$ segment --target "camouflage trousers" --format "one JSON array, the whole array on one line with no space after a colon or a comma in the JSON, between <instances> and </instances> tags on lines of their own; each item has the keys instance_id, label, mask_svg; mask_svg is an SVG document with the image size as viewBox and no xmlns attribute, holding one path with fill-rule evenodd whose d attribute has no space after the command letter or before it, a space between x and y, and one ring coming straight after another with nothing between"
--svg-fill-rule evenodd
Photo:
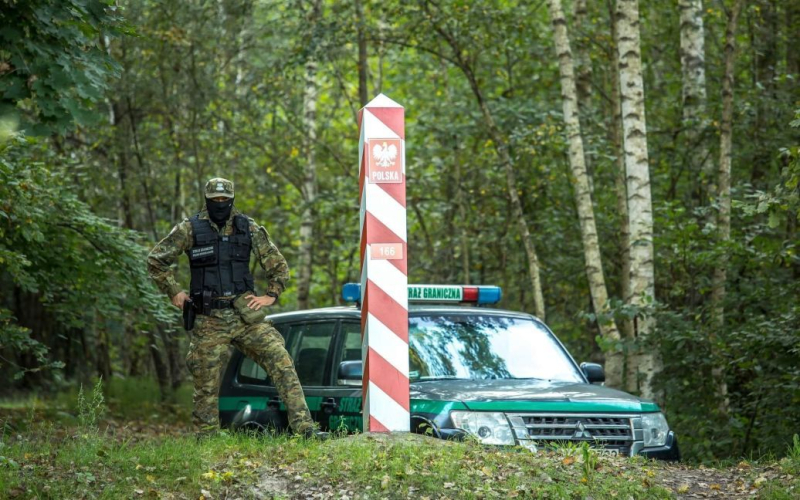
<instances>
[{"instance_id":1,"label":"camouflage trousers","mask_svg":"<svg viewBox=\"0 0 800 500\"><path fill-rule=\"evenodd\" d=\"M314 427L293 362L286 349L283 336L269 323L245 324L233 309L217 309L209 316L198 315L192 334L187 360L187 366L194 379L193 410L193 423L197 432L205 432L219 428L218 398L220 378L229 358L229 345L233 345L263 368L270 377L287 409L289 424L294 432L303 433Z\"/></svg>"}]
</instances>

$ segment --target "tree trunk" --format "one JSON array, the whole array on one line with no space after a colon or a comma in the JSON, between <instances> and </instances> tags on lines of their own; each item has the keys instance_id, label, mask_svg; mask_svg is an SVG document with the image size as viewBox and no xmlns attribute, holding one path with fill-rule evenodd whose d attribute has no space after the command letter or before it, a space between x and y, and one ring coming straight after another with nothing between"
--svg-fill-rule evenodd
<instances>
[{"instance_id":1,"label":"tree trunk","mask_svg":"<svg viewBox=\"0 0 800 500\"><path fill-rule=\"evenodd\" d=\"M470 271L471 267L470 260L470 253L468 229L466 205L462 181L461 164L458 157L458 143L456 142L453 149L454 172L455 198L455 202L458 213L462 263L462 283L466 284L470 284Z\"/></svg>"},{"instance_id":2,"label":"tree trunk","mask_svg":"<svg viewBox=\"0 0 800 500\"><path fill-rule=\"evenodd\" d=\"M588 34L588 25L587 21L588 13L586 0L575 0L573 4L574 18L574 25L573 38L576 46L574 65L575 81L577 89L577 95L578 117L580 122L582 135L588 144L592 144L589 141L592 110L592 64L589 51ZM588 182L590 193L594 193L593 175L594 167L592 154L584 154L585 167L588 174Z\"/></svg>"},{"instance_id":3,"label":"tree trunk","mask_svg":"<svg viewBox=\"0 0 800 500\"><path fill-rule=\"evenodd\" d=\"M622 136L621 102L619 79L619 63L616 44L617 34L617 23L614 13L614 5L613 0L607 0L610 23L611 39L610 55L612 70L610 71L611 87L610 97L611 103L611 124L609 128L610 140L613 147L613 154L616 158L616 166L614 178L616 205L618 214L620 218L619 223L618 252L620 265L620 295L626 303L630 301L631 294L630 279L630 229L628 212L624 148ZM632 321L625 319L621 321L621 330L627 339L633 339L634 335ZM635 380L635 377L626 377L631 380Z\"/></svg>"},{"instance_id":4,"label":"tree trunk","mask_svg":"<svg viewBox=\"0 0 800 500\"><path fill-rule=\"evenodd\" d=\"M162 402L167 401L171 395L168 369L162 358L161 354L158 347L157 338L154 331L151 328L147 333L148 342L155 370L160 391L160 397Z\"/></svg>"},{"instance_id":5,"label":"tree trunk","mask_svg":"<svg viewBox=\"0 0 800 500\"><path fill-rule=\"evenodd\" d=\"M98 322L96 316L93 320L93 324L96 331L96 351L97 373L103 380L108 381L111 379L112 371L110 353L110 348L108 334L102 322Z\"/></svg>"},{"instance_id":6,"label":"tree trunk","mask_svg":"<svg viewBox=\"0 0 800 500\"><path fill-rule=\"evenodd\" d=\"M169 369L171 396L174 396L176 391L180 386L183 381L183 374L182 365L178 341L175 337L174 331L170 331L159 325L159 333L164 345Z\"/></svg>"},{"instance_id":7,"label":"tree trunk","mask_svg":"<svg viewBox=\"0 0 800 500\"><path fill-rule=\"evenodd\" d=\"M620 74L620 86L627 187L631 245L630 249L631 259L630 276L632 305L645 307L655 298L654 275L653 220L651 197L643 79L640 43L638 0L618 0L615 14L618 21L617 40ZM652 385L653 375L659 370L660 362L656 352L641 352L636 368L639 393L646 398L654 398L655 394ZM655 328L654 319L648 314L640 315L633 319L634 336L643 343Z\"/></svg>"},{"instance_id":8,"label":"tree trunk","mask_svg":"<svg viewBox=\"0 0 800 500\"><path fill-rule=\"evenodd\" d=\"M620 334L613 319L605 321L601 316L608 311L608 296L603 269L591 195L585 163L584 151L578 112L578 97L566 20L560 0L550 0L549 5L552 21L557 56L560 70L565 127L569 146L569 160L574 180L574 194L580 223L582 240L584 249L585 269L589 285L593 308L598 318L597 323L603 338L616 344L620 339ZM622 381L623 359L621 352L614 349L606 353L606 364L607 384L613 387L621 387Z\"/></svg>"},{"instance_id":9,"label":"tree trunk","mask_svg":"<svg viewBox=\"0 0 800 500\"><path fill-rule=\"evenodd\" d=\"M368 103L368 58L366 34L366 23L364 15L363 0L355 0L356 19L357 25L358 59L357 70L358 68L359 86L358 85L360 106L363 107Z\"/></svg>"},{"instance_id":10,"label":"tree trunk","mask_svg":"<svg viewBox=\"0 0 800 500\"><path fill-rule=\"evenodd\" d=\"M725 71L722 83L722 92L723 106L720 130L720 152L718 182L718 193L717 244L723 249L716 261L717 265L714 270L711 295L712 325L710 340L716 360L712 371L720 412L727 416L729 405L728 394L721 357L717 351L717 333L724 329L724 302L726 290L727 266L729 259L728 247L730 239L732 130L733 112L733 86L735 63L735 40L738 18L744 0L737 0L728 15L724 49Z\"/></svg>"},{"instance_id":11,"label":"tree trunk","mask_svg":"<svg viewBox=\"0 0 800 500\"><path fill-rule=\"evenodd\" d=\"M575 33L576 55L574 62L578 104L579 109L586 117L591 107L592 87L591 88L592 66L591 59L589 53L587 40L587 4L586 0L575 0L573 4Z\"/></svg>"},{"instance_id":12,"label":"tree trunk","mask_svg":"<svg viewBox=\"0 0 800 500\"><path fill-rule=\"evenodd\" d=\"M305 65L305 84L303 104L303 122L305 134L305 156L307 160L302 189L304 205L301 217L300 238L301 243L298 258L298 309L308 309L310 302L310 290L313 262L314 214L314 207L316 199L316 146L317 134L316 111L318 86L316 77L317 67L317 57L315 45L315 25L319 18L321 9L321 2L317 0L313 4L309 19L309 25L312 31L311 54Z\"/></svg>"},{"instance_id":13,"label":"tree trunk","mask_svg":"<svg viewBox=\"0 0 800 500\"><path fill-rule=\"evenodd\" d=\"M706 106L707 100L705 62L703 9L702 0L679 0L680 16L680 46L682 77L683 118L682 122L685 141L689 155L690 174L692 179L700 179L700 185L697 190L702 205L714 194L713 176L713 165L705 136L707 125Z\"/></svg>"}]
</instances>

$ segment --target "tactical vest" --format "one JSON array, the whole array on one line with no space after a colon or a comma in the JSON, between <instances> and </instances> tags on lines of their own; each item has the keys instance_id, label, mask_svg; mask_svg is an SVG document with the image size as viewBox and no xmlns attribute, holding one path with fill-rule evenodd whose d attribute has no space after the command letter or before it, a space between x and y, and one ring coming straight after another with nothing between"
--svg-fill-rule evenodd
<instances>
[{"instance_id":1,"label":"tactical vest","mask_svg":"<svg viewBox=\"0 0 800 500\"><path fill-rule=\"evenodd\" d=\"M202 294L203 291L210 290L213 297L222 297L233 296L246 292L254 292L254 280L249 268L251 245L251 238L249 220L243 215L234 215L232 235L223 235L212 228L210 220L200 219L198 214L189 219L192 226L193 245L187 252L190 261L191 273L191 295Z\"/></svg>"}]
</instances>

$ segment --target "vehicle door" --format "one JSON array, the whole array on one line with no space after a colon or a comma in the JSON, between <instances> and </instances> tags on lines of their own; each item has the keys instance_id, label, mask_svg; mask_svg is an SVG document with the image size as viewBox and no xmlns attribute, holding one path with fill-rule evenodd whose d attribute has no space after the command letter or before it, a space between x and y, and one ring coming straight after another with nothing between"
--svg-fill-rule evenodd
<instances>
[{"instance_id":1,"label":"vehicle door","mask_svg":"<svg viewBox=\"0 0 800 500\"><path fill-rule=\"evenodd\" d=\"M326 320L306 321L292 324L288 333L287 349L294 360L295 366L312 418L319 423L322 429L327 429L330 412L331 402L327 400L332 378L331 358L333 342L339 328L339 321L335 319L324 319ZM285 406L281 404L281 409L285 412Z\"/></svg>"},{"instance_id":2,"label":"vehicle door","mask_svg":"<svg viewBox=\"0 0 800 500\"><path fill-rule=\"evenodd\" d=\"M359 382L339 380L337 376L340 364L344 361L360 361L362 357L362 347L361 326L359 322L347 321L342 321L335 340L335 346L332 356L332 376L331 385L325 395L326 410L330 414L328 420L329 429L333 431L345 431L350 432L361 431L363 426L362 409L362 386Z\"/></svg>"},{"instance_id":3,"label":"vehicle door","mask_svg":"<svg viewBox=\"0 0 800 500\"><path fill-rule=\"evenodd\" d=\"M279 430L284 429L287 425L285 413L281 414L279 406L278 393L276 388L263 368L238 350L233 349L233 354L223 379L219 395L219 401L220 419L223 426L237 425L248 422L256 428L261 427L273 428ZM275 327L286 340L291 325L284 323L275 323Z\"/></svg>"}]
</instances>

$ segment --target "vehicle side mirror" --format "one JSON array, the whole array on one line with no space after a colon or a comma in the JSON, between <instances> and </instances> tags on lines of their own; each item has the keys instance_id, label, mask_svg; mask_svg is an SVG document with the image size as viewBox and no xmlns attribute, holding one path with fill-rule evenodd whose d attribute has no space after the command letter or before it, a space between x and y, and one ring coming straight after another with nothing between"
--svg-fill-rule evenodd
<instances>
[{"instance_id":1,"label":"vehicle side mirror","mask_svg":"<svg viewBox=\"0 0 800 500\"><path fill-rule=\"evenodd\" d=\"M603 366L599 364L585 362L580 365L581 369L586 377L590 383L603 383L605 380L605 376Z\"/></svg>"},{"instance_id":2,"label":"vehicle side mirror","mask_svg":"<svg viewBox=\"0 0 800 500\"><path fill-rule=\"evenodd\" d=\"M337 380L337 385L356 386L362 386L363 370L363 364L361 360L353 360L351 361L343 361L339 366Z\"/></svg>"}]
</instances>

